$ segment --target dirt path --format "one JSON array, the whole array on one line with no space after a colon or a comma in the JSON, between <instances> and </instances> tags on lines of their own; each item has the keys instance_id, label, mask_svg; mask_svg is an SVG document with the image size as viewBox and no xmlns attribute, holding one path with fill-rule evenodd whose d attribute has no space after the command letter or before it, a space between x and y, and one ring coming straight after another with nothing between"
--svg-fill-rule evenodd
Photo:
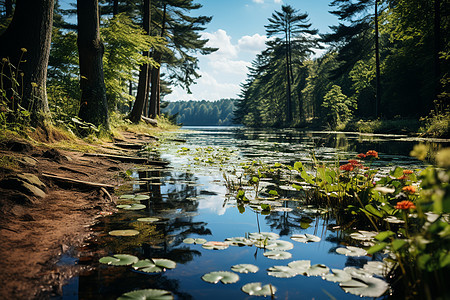
<instances>
[{"instance_id":1,"label":"dirt path","mask_svg":"<svg viewBox=\"0 0 450 300\"><path fill-rule=\"evenodd\" d=\"M63 183L42 175L46 173L82 181L106 184L116 187L123 180L119 174L132 167L133 163L125 163L98 157L88 157L79 152L65 151L42 147L34 147L21 142L17 145L13 143L0 143L0 158L13 157L15 161L19 161L19 167L12 171L8 169L0 169L0 299L46 299L59 293L64 282L77 272L77 268L58 265L57 263L62 254L84 243L93 233L90 228L103 215L114 211L114 193L106 188L90 187L72 183ZM12 187L9 179L23 173L36 175L45 186L41 188L46 194L42 197L35 193L31 196ZM124 150L112 144L101 145L97 151L125 155L133 155L135 150ZM122 143L154 143L155 140L147 136L138 136L127 133Z\"/></svg>"}]
</instances>

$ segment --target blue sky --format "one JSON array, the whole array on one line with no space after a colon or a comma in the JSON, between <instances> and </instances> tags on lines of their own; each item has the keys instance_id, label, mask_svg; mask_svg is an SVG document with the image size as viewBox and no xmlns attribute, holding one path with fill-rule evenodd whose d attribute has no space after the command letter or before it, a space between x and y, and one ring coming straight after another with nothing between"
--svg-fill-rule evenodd
<instances>
[{"instance_id":1,"label":"blue sky","mask_svg":"<svg viewBox=\"0 0 450 300\"><path fill-rule=\"evenodd\" d=\"M331 9L329 6L330 0L298 0L294 1L280 0L196 0L204 6L195 13L199 15L213 16L213 18L202 35L209 40L208 46L219 48L217 52L207 56L199 56L199 72L202 76L192 88L192 94L188 94L180 88L174 88L172 94L166 96L165 100L171 101L182 100L217 100L223 98L236 98L240 90L239 84L246 79L247 68L255 57L259 53L265 48L264 43L266 39L264 25L268 25L268 19L275 10L280 11L283 4L287 4L302 12L307 12L312 26L322 33L329 32L329 26L338 24L337 19L329 13Z\"/></svg>"}]
</instances>

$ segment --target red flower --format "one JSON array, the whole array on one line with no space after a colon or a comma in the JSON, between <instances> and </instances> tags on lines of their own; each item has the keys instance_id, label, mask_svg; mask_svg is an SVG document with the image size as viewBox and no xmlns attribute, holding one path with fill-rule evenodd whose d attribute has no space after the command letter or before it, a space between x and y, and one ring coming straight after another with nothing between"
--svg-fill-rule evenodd
<instances>
[{"instance_id":1,"label":"red flower","mask_svg":"<svg viewBox=\"0 0 450 300\"><path fill-rule=\"evenodd\" d=\"M415 173L411 170L405 169L404 171L403 169L403 174L406 175L412 174Z\"/></svg>"},{"instance_id":2,"label":"red flower","mask_svg":"<svg viewBox=\"0 0 450 300\"><path fill-rule=\"evenodd\" d=\"M362 153L361 153L356 156L361 159L362 159L366 157L366 154Z\"/></svg>"},{"instance_id":3,"label":"red flower","mask_svg":"<svg viewBox=\"0 0 450 300\"><path fill-rule=\"evenodd\" d=\"M416 207L413 202L412 202L408 200L403 200L405 201L401 201L396 204L395 208L398 209L402 210L406 210L412 208L410 209L415 209Z\"/></svg>"},{"instance_id":4,"label":"red flower","mask_svg":"<svg viewBox=\"0 0 450 300\"><path fill-rule=\"evenodd\" d=\"M397 179L402 180L406 180L408 177L404 175L402 175L402 176L397 178Z\"/></svg>"},{"instance_id":5,"label":"red flower","mask_svg":"<svg viewBox=\"0 0 450 300\"><path fill-rule=\"evenodd\" d=\"M347 172L353 171L354 167L354 165L350 163L340 166L340 170L349 171Z\"/></svg>"},{"instance_id":6,"label":"red flower","mask_svg":"<svg viewBox=\"0 0 450 300\"><path fill-rule=\"evenodd\" d=\"M358 165L359 163L359 161L358 160L350 159L352 160L348 160L348 164L349 163L353 165Z\"/></svg>"},{"instance_id":7,"label":"red flower","mask_svg":"<svg viewBox=\"0 0 450 300\"><path fill-rule=\"evenodd\" d=\"M369 150L366 154L365 153L366 157L370 156L374 158L378 158L378 152L374 150Z\"/></svg>"},{"instance_id":8,"label":"red flower","mask_svg":"<svg viewBox=\"0 0 450 300\"><path fill-rule=\"evenodd\" d=\"M414 194L416 192L416 188L413 186L406 186L402 188L403 191L407 193Z\"/></svg>"}]
</instances>

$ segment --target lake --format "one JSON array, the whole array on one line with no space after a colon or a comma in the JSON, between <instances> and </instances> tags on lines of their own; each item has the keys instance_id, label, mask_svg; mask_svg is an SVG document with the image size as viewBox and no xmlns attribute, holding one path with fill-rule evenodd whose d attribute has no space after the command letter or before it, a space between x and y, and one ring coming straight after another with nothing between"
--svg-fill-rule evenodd
<instances>
[{"instance_id":1,"label":"lake","mask_svg":"<svg viewBox=\"0 0 450 300\"><path fill-rule=\"evenodd\" d=\"M137 211L124 208L135 200L121 198L119 205L124 205L114 215L102 217L93 228L99 236L80 251L80 261L64 257L61 263L84 265L84 270L63 287L63 296L54 299L116 299L124 293L141 289L159 289L170 291L176 299L254 299L240 289L248 283L260 282L264 285L269 284L276 288L275 297L279 299L358 299L362 297L344 291L337 282L331 282L311 273L287 278L283 272L278 272L276 276L270 275L267 270L275 266L285 266L294 261L309 261L311 265L318 265L341 270L347 267L363 268L370 261L380 261L384 258L380 255L348 256L336 253L336 249L348 246L364 246L363 242L349 238L349 233L357 229L343 231L330 214L317 209L305 206L299 194L287 191L268 215L249 205L242 211L237 207L235 195L228 194L226 180L236 180L242 172L242 165L253 161L271 164L278 163L292 165L298 161L310 166L312 155L324 162L354 158L356 154L372 150L378 151L380 158L371 166L387 173L394 165L412 169L424 167L424 163L408 156L413 146L423 140L413 139L400 135L362 135L354 133L320 132L291 130L251 130L240 127L184 127L178 132L161 139L160 146L153 155L170 162L168 168L138 167L131 172L132 180L120 188L117 195L144 195L150 198L138 201L146 207ZM150 273L127 266L115 266L99 263L99 258L115 254L130 254L142 260L156 258L167 259L176 263L175 269L167 268L159 273ZM229 246L222 250L205 249L199 240L199 244L189 243L193 239L222 242L228 239L235 241L248 239L258 233L271 233L277 238L264 238L267 248L251 245ZM202 280L203 275L216 271L227 271L239 275L237 283L212 283ZM231 266L250 263L258 268L257 273L239 273L231 271ZM132 236L111 236L108 232L125 229L137 230L139 234ZM300 242L291 237L305 234L316 237L316 241ZM436 148L449 145L448 141L433 141L432 146ZM268 255L274 250L279 250L285 254ZM274 249L268 249L273 241Z\"/></svg>"}]
</instances>

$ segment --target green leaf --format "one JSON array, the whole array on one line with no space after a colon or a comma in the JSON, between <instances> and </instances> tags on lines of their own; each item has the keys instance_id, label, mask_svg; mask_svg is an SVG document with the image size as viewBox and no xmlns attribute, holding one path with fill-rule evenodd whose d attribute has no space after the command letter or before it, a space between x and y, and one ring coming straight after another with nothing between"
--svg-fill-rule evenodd
<instances>
[{"instance_id":1,"label":"green leaf","mask_svg":"<svg viewBox=\"0 0 450 300\"><path fill-rule=\"evenodd\" d=\"M139 260L136 256L125 254L116 254L112 256L113 257L109 256L100 258L99 262L103 264L106 264L116 266L122 266L131 265L135 263Z\"/></svg>"},{"instance_id":2,"label":"green leaf","mask_svg":"<svg viewBox=\"0 0 450 300\"><path fill-rule=\"evenodd\" d=\"M116 236L134 236L139 234L139 231L130 229L126 229L128 230L114 230L109 232L109 235Z\"/></svg>"},{"instance_id":3,"label":"green leaf","mask_svg":"<svg viewBox=\"0 0 450 300\"><path fill-rule=\"evenodd\" d=\"M402 239L395 239L391 244L394 251L397 251L405 245L409 243L408 242Z\"/></svg>"},{"instance_id":4,"label":"green leaf","mask_svg":"<svg viewBox=\"0 0 450 300\"><path fill-rule=\"evenodd\" d=\"M245 285L242 287L242 291L252 296L265 296L263 297L275 295L276 289L273 285L269 284L262 286L261 282L256 282L254 283L249 283Z\"/></svg>"},{"instance_id":5,"label":"green leaf","mask_svg":"<svg viewBox=\"0 0 450 300\"><path fill-rule=\"evenodd\" d=\"M302 162L295 162L294 165L294 169L300 172L303 170L303 166Z\"/></svg>"},{"instance_id":6,"label":"green leaf","mask_svg":"<svg viewBox=\"0 0 450 300\"><path fill-rule=\"evenodd\" d=\"M215 272L211 272L206 274L201 277L202 279L203 280L207 282L216 284L220 281L224 284L234 283L238 281L240 276L236 274L231 272L225 271L217 271Z\"/></svg>"},{"instance_id":7,"label":"green leaf","mask_svg":"<svg viewBox=\"0 0 450 300\"><path fill-rule=\"evenodd\" d=\"M391 231L383 231L385 232L381 232L375 236L375 240L376 239L379 241L383 241L388 238L394 235L395 235L395 233Z\"/></svg>"},{"instance_id":8,"label":"green leaf","mask_svg":"<svg viewBox=\"0 0 450 300\"><path fill-rule=\"evenodd\" d=\"M125 293L116 300L170 300L174 299L174 298L171 292L163 290L155 289L146 289L142 290L138 290L130 292Z\"/></svg>"},{"instance_id":9,"label":"green leaf","mask_svg":"<svg viewBox=\"0 0 450 300\"><path fill-rule=\"evenodd\" d=\"M268 251L263 253L264 256L269 258L270 259L280 260L289 259L292 257L292 254L288 252L279 250L274 250L272 251Z\"/></svg>"},{"instance_id":10,"label":"green leaf","mask_svg":"<svg viewBox=\"0 0 450 300\"><path fill-rule=\"evenodd\" d=\"M367 204L365 207L366 210L371 214L378 217L382 218L383 216L383 215L380 211L370 204Z\"/></svg>"},{"instance_id":11,"label":"green leaf","mask_svg":"<svg viewBox=\"0 0 450 300\"><path fill-rule=\"evenodd\" d=\"M173 261L168 259L154 258L152 259L148 259L140 260L132 265L132 267L136 270L143 272L150 273L157 273L165 271L167 269L174 269L176 266L176 262Z\"/></svg>"},{"instance_id":12,"label":"green leaf","mask_svg":"<svg viewBox=\"0 0 450 300\"><path fill-rule=\"evenodd\" d=\"M275 196L279 196L278 192L275 190L271 190L270 189L269 194Z\"/></svg>"},{"instance_id":13,"label":"green leaf","mask_svg":"<svg viewBox=\"0 0 450 300\"><path fill-rule=\"evenodd\" d=\"M397 178L398 178L402 176L403 176L403 168L400 167L396 167L392 173L392 176L396 177Z\"/></svg>"},{"instance_id":14,"label":"green leaf","mask_svg":"<svg viewBox=\"0 0 450 300\"><path fill-rule=\"evenodd\" d=\"M232 270L239 273L255 273L260 269L256 266L251 264L238 264L240 265L235 265L231 267Z\"/></svg>"},{"instance_id":15,"label":"green leaf","mask_svg":"<svg viewBox=\"0 0 450 300\"><path fill-rule=\"evenodd\" d=\"M367 250L368 255L369 254L373 254L382 250L388 245L386 242L383 242L379 243L373 246Z\"/></svg>"}]
</instances>

